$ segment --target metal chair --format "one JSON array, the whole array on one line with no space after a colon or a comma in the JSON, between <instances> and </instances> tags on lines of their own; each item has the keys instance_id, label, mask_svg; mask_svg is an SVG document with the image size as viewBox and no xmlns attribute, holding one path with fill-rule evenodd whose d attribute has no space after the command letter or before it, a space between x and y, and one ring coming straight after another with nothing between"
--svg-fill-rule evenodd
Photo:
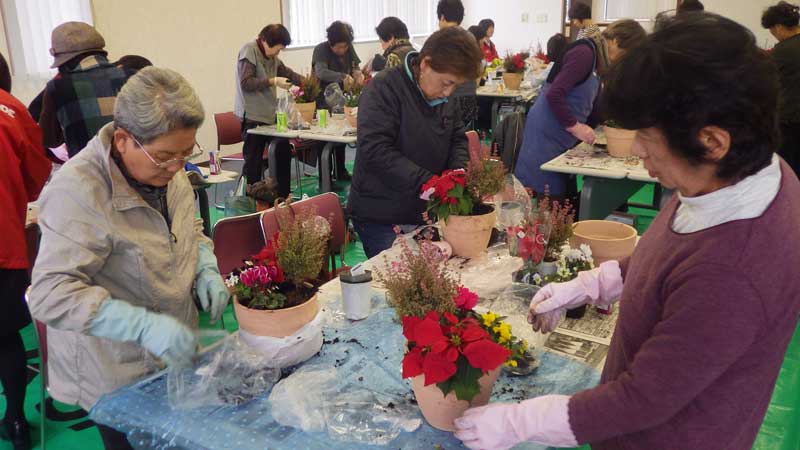
<instances>
[{"instance_id":1,"label":"metal chair","mask_svg":"<svg viewBox=\"0 0 800 450\"><path fill-rule=\"evenodd\" d=\"M214 120L216 128L217 140L216 150L220 151L223 145L234 145L242 142L241 121L231 110L227 112L219 113L214 113ZM220 167L225 161L233 161L244 162L243 152L233 154L219 158ZM218 202L218 189L216 184L214 187L214 199L215 207L221 209L225 207Z\"/></svg>"},{"instance_id":2,"label":"metal chair","mask_svg":"<svg viewBox=\"0 0 800 450\"><path fill-rule=\"evenodd\" d=\"M262 212L241 216L224 218L217 222L214 228L213 235L214 249L217 259L220 272L225 277L235 269L242 266L243 261L258 253L265 244L261 223Z\"/></svg>"}]
</instances>

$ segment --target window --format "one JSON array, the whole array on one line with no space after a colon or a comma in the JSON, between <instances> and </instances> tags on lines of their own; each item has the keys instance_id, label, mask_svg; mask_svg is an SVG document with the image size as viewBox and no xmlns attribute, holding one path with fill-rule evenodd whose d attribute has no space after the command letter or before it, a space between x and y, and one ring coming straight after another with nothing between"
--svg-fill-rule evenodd
<instances>
[{"instance_id":1,"label":"window","mask_svg":"<svg viewBox=\"0 0 800 450\"><path fill-rule=\"evenodd\" d=\"M343 20L353 26L356 41L377 39L374 29L384 17L395 16L404 21L411 35L427 35L438 29L438 20L436 16L436 8L437 0L283 0L283 22L292 35L293 46L305 46L316 45L326 39L325 29L335 20Z\"/></svg>"},{"instance_id":2,"label":"window","mask_svg":"<svg viewBox=\"0 0 800 450\"><path fill-rule=\"evenodd\" d=\"M49 52L51 41L51 31L59 24L69 21L80 21L92 24L91 4L89 0L7 0L2 2L3 6L3 13L12 65L16 77L35 78L50 78L55 73L55 69L49 68L53 61Z\"/></svg>"},{"instance_id":3,"label":"window","mask_svg":"<svg viewBox=\"0 0 800 450\"><path fill-rule=\"evenodd\" d=\"M629 18L645 21L653 20L660 12L676 8L676 0L604 0L604 20L608 22Z\"/></svg>"}]
</instances>

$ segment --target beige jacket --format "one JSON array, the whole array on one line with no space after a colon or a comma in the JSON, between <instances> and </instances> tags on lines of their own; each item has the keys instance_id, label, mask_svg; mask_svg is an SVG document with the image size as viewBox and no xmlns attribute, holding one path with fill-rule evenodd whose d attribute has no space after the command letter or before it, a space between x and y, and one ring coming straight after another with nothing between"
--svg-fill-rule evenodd
<instances>
[{"instance_id":1,"label":"beige jacket","mask_svg":"<svg viewBox=\"0 0 800 450\"><path fill-rule=\"evenodd\" d=\"M64 165L45 189L41 197L39 222L42 232L41 248L33 272L29 306L34 318L47 324L50 388L52 396L62 402L79 405L88 410L102 395L128 384L161 367L161 362L137 344L93 337L86 334L102 302L109 298L124 300L152 311L168 314L193 328L197 327L197 311L193 301L193 286L197 262L199 241L209 242L202 232L202 224L196 220L193 191L185 172L180 171L168 185L167 199L174 241L162 215L148 205L128 183L109 154L114 123L104 126L81 153Z\"/></svg>"}]
</instances>

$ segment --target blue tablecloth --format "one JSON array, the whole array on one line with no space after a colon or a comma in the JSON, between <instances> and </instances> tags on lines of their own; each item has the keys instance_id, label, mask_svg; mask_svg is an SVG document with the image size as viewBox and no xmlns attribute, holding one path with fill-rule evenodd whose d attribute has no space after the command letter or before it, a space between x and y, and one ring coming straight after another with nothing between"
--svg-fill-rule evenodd
<instances>
[{"instance_id":1,"label":"blue tablecloth","mask_svg":"<svg viewBox=\"0 0 800 450\"><path fill-rule=\"evenodd\" d=\"M140 449L245 450L313 450L368 449L381 447L333 440L325 433L306 433L290 427L281 426L273 420L267 392L253 400L237 407L208 407L187 411L171 409L168 402L166 373L104 395L91 411L90 417L96 422L126 432L133 446ZM410 384L402 378L400 369L404 343L400 326L393 319L394 311L386 307L376 310L368 319L343 328L325 328L325 344L321 352L305 364L336 366L343 385L353 389L365 389L411 400ZM495 385L492 401L516 401L547 394L570 394L596 385L599 379L597 371L577 361L544 351L539 357L541 365L535 374L525 377L507 377L504 373ZM424 422L414 433L402 433L385 448L395 449L431 449L438 445L448 450L465 448L452 434L436 430ZM529 450L545 448L534 444L524 444L517 448Z\"/></svg>"}]
</instances>

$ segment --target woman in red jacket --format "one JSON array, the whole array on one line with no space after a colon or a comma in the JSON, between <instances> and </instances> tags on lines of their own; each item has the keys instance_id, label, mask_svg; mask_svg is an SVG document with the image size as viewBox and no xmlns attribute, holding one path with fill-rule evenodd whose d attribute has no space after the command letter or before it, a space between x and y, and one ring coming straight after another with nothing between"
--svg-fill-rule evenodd
<instances>
[{"instance_id":1,"label":"woman in red jacket","mask_svg":"<svg viewBox=\"0 0 800 450\"><path fill-rule=\"evenodd\" d=\"M27 270L29 266L24 229L26 217L27 203L37 198L50 173L51 165L43 150L41 131L29 114L25 106L10 94L11 82L10 73L5 59L0 54L0 208L6 212L0 216L0 291L2 295L0 302L3 312L0 316L0 377L6 399L6 411L0 431L0 436L12 441L14 450L28 449L30 445L29 429L23 410L26 385L26 363L25 350L19 330L32 322L24 297L25 290L29 282Z\"/></svg>"},{"instance_id":2,"label":"woman in red jacket","mask_svg":"<svg viewBox=\"0 0 800 450\"><path fill-rule=\"evenodd\" d=\"M486 37L485 41L481 43L481 50L484 58L487 63L491 64L496 59L500 59L494 43L490 40L493 36L495 25L494 21L491 19L484 19L479 22L478 26L482 28L485 32Z\"/></svg>"}]
</instances>

